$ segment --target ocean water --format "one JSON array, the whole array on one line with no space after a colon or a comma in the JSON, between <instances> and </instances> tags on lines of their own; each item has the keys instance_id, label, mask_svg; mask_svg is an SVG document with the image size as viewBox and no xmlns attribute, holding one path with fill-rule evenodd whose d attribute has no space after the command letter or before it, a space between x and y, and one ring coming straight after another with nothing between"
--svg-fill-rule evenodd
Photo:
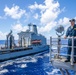
<instances>
[{"instance_id":1,"label":"ocean water","mask_svg":"<svg viewBox=\"0 0 76 75\"><path fill-rule=\"evenodd\" d=\"M61 75L61 74L59 69L52 66L52 65L49 61L50 53L49 55L49 51L49 50L42 53L34 54L36 55L27 56L15 59L2 62L0 62L0 75ZM71 70L69 70L70 74L73 75L74 75L75 72Z\"/></svg>"},{"instance_id":2,"label":"ocean water","mask_svg":"<svg viewBox=\"0 0 76 75\"><path fill-rule=\"evenodd\" d=\"M0 45L4 45L6 41L7 40L0 40ZM18 40L15 40L16 45L18 42Z\"/></svg>"}]
</instances>

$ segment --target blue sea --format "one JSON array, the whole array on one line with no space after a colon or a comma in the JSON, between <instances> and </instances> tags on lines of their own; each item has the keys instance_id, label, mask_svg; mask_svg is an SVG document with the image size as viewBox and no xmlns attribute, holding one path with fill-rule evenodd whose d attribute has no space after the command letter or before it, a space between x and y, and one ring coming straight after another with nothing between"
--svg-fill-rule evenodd
<instances>
[{"instance_id":1,"label":"blue sea","mask_svg":"<svg viewBox=\"0 0 76 75\"><path fill-rule=\"evenodd\" d=\"M42 53L34 54L36 55L27 56L15 59L2 62L0 62L0 75L61 75L60 70L57 68L52 66L52 65L49 61L50 53L49 55L49 51L49 50ZM69 70L70 74L73 75L74 75L75 72L71 70ZM0 43L0 44L4 44L5 40L1 40Z\"/></svg>"}]
</instances>

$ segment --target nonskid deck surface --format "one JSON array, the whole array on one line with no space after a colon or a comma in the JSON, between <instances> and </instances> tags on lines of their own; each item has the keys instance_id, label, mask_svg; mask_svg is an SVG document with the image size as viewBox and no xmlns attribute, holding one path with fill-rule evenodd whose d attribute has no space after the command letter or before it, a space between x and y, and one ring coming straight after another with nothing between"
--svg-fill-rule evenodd
<instances>
[{"instance_id":1,"label":"nonskid deck surface","mask_svg":"<svg viewBox=\"0 0 76 75\"><path fill-rule=\"evenodd\" d=\"M75 65L71 65L71 62L65 62L66 58L59 58L61 59L57 58L59 59L53 58L51 64L52 62L52 65L58 68L62 68L72 70L76 71L76 63L73 64Z\"/></svg>"}]
</instances>

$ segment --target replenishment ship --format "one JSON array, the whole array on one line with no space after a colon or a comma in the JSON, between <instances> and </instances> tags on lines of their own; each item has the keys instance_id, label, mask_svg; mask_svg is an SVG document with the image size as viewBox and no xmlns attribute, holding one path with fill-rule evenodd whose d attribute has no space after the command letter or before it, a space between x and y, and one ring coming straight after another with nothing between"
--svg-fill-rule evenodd
<instances>
[{"instance_id":1,"label":"replenishment ship","mask_svg":"<svg viewBox=\"0 0 76 75\"><path fill-rule=\"evenodd\" d=\"M0 52L0 62L3 61L16 58L24 56L38 53L49 50L49 47L46 42L46 39L43 35L39 34L38 35L37 26L36 25L30 24L28 26L28 30L24 31L22 31L19 33L18 34L19 37L18 41L18 45L15 44L14 36L13 35L11 30L10 32L7 36L6 34L6 38L5 47L1 47Z\"/></svg>"}]
</instances>

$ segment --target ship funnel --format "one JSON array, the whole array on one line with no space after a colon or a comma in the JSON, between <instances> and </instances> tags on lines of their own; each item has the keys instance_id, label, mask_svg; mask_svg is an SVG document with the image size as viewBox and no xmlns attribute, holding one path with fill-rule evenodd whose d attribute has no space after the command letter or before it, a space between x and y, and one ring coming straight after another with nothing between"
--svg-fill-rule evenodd
<instances>
[{"instance_id":1,"label":"ship funnel","mask_svg":"<svg viewBox=\"0 0 76 75\"><path fill-rule=\"evenodd\" d=\"M33 25L33 30L32 30L36 35L37 33L37 26L35 25Z\"/></svg>"},{"instance_id":2,"label":"ship funnel","mask_svg":"<svg viewBox=\"0 0 76 75\"><path fill-rule=\"evenodd\" d=\"M32 23L28 24L29 30L30 32L31 30L31 28L32 24L30 24Z\"/></svg>"}]
</instances>

